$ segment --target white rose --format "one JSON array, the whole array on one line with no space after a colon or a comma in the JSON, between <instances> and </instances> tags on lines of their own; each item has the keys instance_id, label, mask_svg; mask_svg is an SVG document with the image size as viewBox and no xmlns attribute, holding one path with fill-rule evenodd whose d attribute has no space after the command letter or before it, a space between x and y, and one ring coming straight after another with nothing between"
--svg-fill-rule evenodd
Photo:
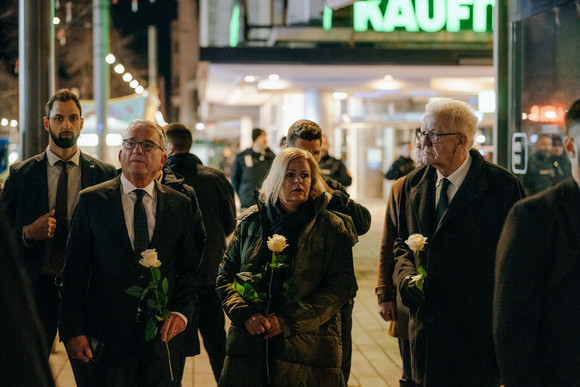
<instances>
[{"instance_id":1,"label":"white rose","mask_svg":"<svg viewBox=\"0 0 580 387\"><path fill-rule=\"evenodd\" d=\"M425 237L420 234L411 234L405 242L413 252L415 252L422 251L427 240L427 237Z\"/></svg>"},{"instance_id":2,"label":"white rose","mask_svg":"<svg viewBox=\"0 0 580 387\"><path fill-rule=\"evenodd\" d=\"M274 234L273 236L268 238L267 245L270 250L274 252L281 252L289 245L287 244L286 243L286 239L283 235Z\"/></svg>"},{"instance_id":3,"label":"white rose","mask_svg":"<svg viewBox=\"0 0 580 387\"><path fill-rule=\"evenodd\" d=\"M143 266L148 268L151 267L159 267L161 264L157 257L157 253L155 249L147 249L141 253L142 259L138 262Z\"/></svg>"}]
</instances>

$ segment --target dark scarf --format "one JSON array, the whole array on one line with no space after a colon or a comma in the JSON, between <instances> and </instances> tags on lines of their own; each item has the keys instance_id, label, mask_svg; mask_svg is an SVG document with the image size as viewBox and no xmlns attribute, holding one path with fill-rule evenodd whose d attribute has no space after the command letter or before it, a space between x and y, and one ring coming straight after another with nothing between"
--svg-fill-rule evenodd
<instances>
[{"instance_id":1,"label":"dark scarf","mask_svg":"<svg viewBox=\"0 0 580 387\"><path fill-rule=\"evenodd\" d=\"M306 225L314 216L314 200L309 200L304 203L293 213L286 213L280 205L279 201L273 206L266 207L266 215L268 219L270 233L266 238L276 234L282 235L286 237L286 242L289 246L283 251L287 258L287 262L291 267L297 241L300 233ZM283 284L290 275L290 269L277 269L274 273L274 277L272 285L272 299L270 312L279 312L282 308L285 302L285 297L282 296L282 290ZM271 253L268 249L267 260L271 260Z\"/></svg>"},{"instance_id":2,"label":"dark scarf","mask_svg":"<svg viewBox=\"0 0 580 387\"><path fill-rule=\"evenodd\" d=\"M311 199L299 206L295 212L291 213L287 213L281 206L278 200L274 206L266 207L267 215L270 225L270 229L271 235L276 234L282 235L286 237L290 251L293 251L293 248L296 244L299 234L305 226L314 216L314 201Z\"/></svg>"}]
</instances>

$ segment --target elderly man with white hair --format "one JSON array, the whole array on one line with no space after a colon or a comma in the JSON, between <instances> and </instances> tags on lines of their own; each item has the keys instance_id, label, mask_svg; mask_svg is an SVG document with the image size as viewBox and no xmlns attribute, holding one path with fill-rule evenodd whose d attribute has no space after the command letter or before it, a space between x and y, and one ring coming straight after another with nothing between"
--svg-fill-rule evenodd
<instances>
[{"instance_id":1,"label":"elderly man with white hair","mask_svg":"<svg viewBox=\"0 0 580 387\"><path fill-rule=\"evenodd\" d=\"M399 237L395 244L395 267L394 278L404 304L410 308L409 328L413 382L420 386L498 386L499 378L492 336L492 308L494 281L495 250L505 218L512 205L524 196L523 187L517 178L506 170L485 160L472 146L478 122L472 108L462 101L445 99L427 104L421 129L416 135L421 142L423 167L412 171L405 180L399 203ZM416 254L406 242L414 233L426 237L426 244Z\"/></svg>"}]
</instances>

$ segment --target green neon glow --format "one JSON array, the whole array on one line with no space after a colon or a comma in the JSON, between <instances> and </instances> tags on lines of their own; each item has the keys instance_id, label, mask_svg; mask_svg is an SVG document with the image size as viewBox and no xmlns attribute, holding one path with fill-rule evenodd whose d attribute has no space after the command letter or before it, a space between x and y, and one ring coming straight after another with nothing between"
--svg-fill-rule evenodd
<instances>
[{"instance_id":1,"label":"green neon glow","mask_svg":"<svg viewBox=\"0 0 580 387\"><path fill-rule=\"evenodd\" d=\"M393 31L397 27L404 27L407 31L414 32L420 31L415 17L413 5L410 0L390 0L387 5L386 12L385 11L383 31Z\"/></svg>"},{"instance_id":2,"label":"green neon glow","mask_svg":"<svg viewBox=\"0 0 580 387\"><path fill-rule=\"evenodd\" d=\"M235 47L238 45L239 41L239 27L240 29L239 18L240 10L238 4L236 4L233 8L232 12L232 16L230 22L230 45L231 47Z\"/></svg>"},{"instance_id":3,"label":"green neon glow","mask_svg":"<svg viewBox=\"0 0 580 387\"><path fill-rule=\"evenodd\" d=\"M472 20L472 29L476 32L486 32L488 21L488 9L495 7L495 0L388 0L384 16L380 8L381 0L368 0L366 1L359 1L353 4L353 29L358 32L363 32L369 30L388 32L401 28L411 32L421 31L430 32L435 32L445 29L451 32L459 32L462 22ZM332 9L325 8L323 19L324 30L332 29Z\"/></svg>"},{"instance_id":4,"label":"green neon glow","mask_svg":"<svg viewBox=\"0 0 580 387\"><path fill-rule=\"evenodd\" d=\"M447 22L446 27L447 31L452 32L460 32L460 24L461 20L465 20L470 18L470 9L468 6L473 4L473 0L447 0Z\"/></svg>"},{"instance_id":5,"label":"green neon glow","mask_svg":"<svg viewBox=\"0 0 580 387\"><path fill-rule=\"evenodd\" d=\"M495 0L480 0L474 2L473 13L473 30L476 32L485 32L487 29L487 17L488 15L487 10L490 6L492 10L491 15L493 15L493 9L495 5ZM493 16L491 21L493 30Z\"/></svg>"},{"instance_id":6,"label":"green neon glow","mask_svg":"<svg viewBox=\"0 0 580 387\"><path fill-rule=\"evenodd\" d=\"M370 21L372 28L376 31L383 31L383 16L379 7L380 3L380 0L372 0L368 1L360 1L353 4L353 11L354 15L353 26L354 30L360 32L368 30L368 22Z\"/></svg>"},{"instance_id":7,"label":"green neon glow","mask_svg":"<svg viewBox=\"0 0 580 387\"><path fill-rule=\"evenodd\" d=\"M328 31L332 29L332 22L333 10L325 5L323 15L323 29Z\"/></svg>"},{"instance_id":8,"label":"green neon glow","mask_svg":"<svg viewBox=\"0 0 580 387\"><path fill-rule=\"evenodd\" d=\"M441 30L444 28L446 19L446 13L445 0L433 0L433 17L429 17L429 0L416 0L416 11L417 21L421 29L426 32L436 32Z\"/></svg>"}]
</instances>

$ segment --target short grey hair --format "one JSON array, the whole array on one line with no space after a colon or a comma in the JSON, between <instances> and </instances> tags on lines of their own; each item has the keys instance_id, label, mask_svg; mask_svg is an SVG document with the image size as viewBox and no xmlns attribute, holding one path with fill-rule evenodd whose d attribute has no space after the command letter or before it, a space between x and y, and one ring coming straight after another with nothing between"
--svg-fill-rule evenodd
<instances>
[{"instance_id":1,"label":"short grey hair","mask_svg":"<svg viewBox=\"0 0 580 387\"><path fill-rule=\"evenodd\" d=\"M156 123L152 121L143 119L134 119L129 125L125 131L123 138L125 138L126 132L133 128L152 128L156 130L160 141L159 145L162 147L163 151L167 150L166 149L166 136L164 131L162 127Z\"/></svg>"},{"instance_id":2,"label":"short grey hair","mask_svg":"<svg viewBox=\"0 0 580 387\"><path fill-rule=\"evenodd\" d=\"M471 149L474 143L474 139L478 126L478 119L473 108L465 102L451 99L441 99L427 104L425 109L426 113L436 116L441 119L446 119L453 125L453 129L467 137L467 150Z\"/></svg>"},{"instance_id":3,"label":"short grey hair","mask_svg":"<svg viewBox=\"0 0 580 387\"><path fill-rule=\"evenodd\" d=\"M321 181L320 171L317 163L311 153L299 148L291 147L280 152L274 159L271 167L259 191L259 199L264 202L266 206L274 206L278 200L289 164L296 159L302 158L306 160L310 167L311 173L311 183L309 195L311 199L317 197L325 191Z\"/></svg>"}]
</instances>

